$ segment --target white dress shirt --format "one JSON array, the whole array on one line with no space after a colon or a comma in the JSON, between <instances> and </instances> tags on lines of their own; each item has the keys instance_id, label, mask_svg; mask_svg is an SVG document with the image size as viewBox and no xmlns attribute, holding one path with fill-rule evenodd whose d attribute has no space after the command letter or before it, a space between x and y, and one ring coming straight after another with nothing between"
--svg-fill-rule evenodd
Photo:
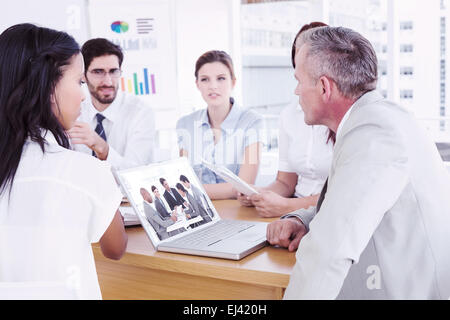
<instances>
[{"instance_id":1,"label":"white dress shirt","mask_svg":"<svg viewBox=\"0 0 450 320\"><path fill-rule=\"evenodd\" d=\"M119 170L152 163L157 146L155 132L155 124L154 115L151 109L138 98L132 95L128 95L119 91L113 103L101 113L105 118L102 123L105 131L107 142L109 146L109 152L106 161ZM93 105L90 99L86 99L82 104L81 116L77 120L88 124L94 131L97 124L96 114L99 113ZM73 145L74 150L80 151L91 155L93 151L86 146L81 144Z\"/></svg>"},{"instance_id":2,"label":"white dress shirt","mask_svg":"<svg viewBox=\"0 0 450 320\"><path fill-rule=\"evenodd\" d=\"M450 176L444 165L435 145L410 113L403 108L387 101L378 92L374 91L365 94L354 104L337 131L337 136L326 194L320 210L309 224L309 231L301 241L296 255L297 259L284 299L448 299L450 295Z\"/></svg>"},{"instance_id":3,"label":"white dress shirt","mask_svg":"<svg viewBox=\"0 0 450 320\"><path fill-rule=\"evenodd\" d=\"M46 139L48 143L44 155L38 143L28 140L25 144L10 196L7 189L0 197L0 282L50 283L62 285L72 292L75 297L82 299L101 299L101 296L91 244L99 241L111 222L120 204L122 196L110 171L110 165L91 156L65 149L59 146L51 133L47 133Z\"/></svg>"},{"instance_id":4,"label":"white dress shirt","mask_svg":"<svg viewBox=\"0 0 450 320\"><path fill-rule=\"evenodd\" d=\"M328 128L324 126L309 126L304 121L304 113L297 101L285 107L280 116L279 137L279 171L296 173L298 177L295 193L295 197L304 197L319 194L323 186L328 175L331 164L333 145L332 141L327 143L328 133Z\"/></svg>"}]
</instances>

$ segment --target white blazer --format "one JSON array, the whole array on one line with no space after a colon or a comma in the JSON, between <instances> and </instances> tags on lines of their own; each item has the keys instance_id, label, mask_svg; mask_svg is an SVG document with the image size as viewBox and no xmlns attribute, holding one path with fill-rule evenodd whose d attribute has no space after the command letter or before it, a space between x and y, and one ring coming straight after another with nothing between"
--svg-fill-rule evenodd
<instances>
[{"instance_id":1,"label":"white blazer","mask_svg":"<svg viewBox=\"0 0 450 320\"><path fill-rule=\"evenodd\" d=\"M410 113L403 108L387 101L378 92L372 91L362 96L351 108L338 129L326 195L320 210L309 224L310 231L302 240L296 254L297 260L284 299L450 299L450 176L443 163L435 145Z\"/></svg>"}]
</instances>

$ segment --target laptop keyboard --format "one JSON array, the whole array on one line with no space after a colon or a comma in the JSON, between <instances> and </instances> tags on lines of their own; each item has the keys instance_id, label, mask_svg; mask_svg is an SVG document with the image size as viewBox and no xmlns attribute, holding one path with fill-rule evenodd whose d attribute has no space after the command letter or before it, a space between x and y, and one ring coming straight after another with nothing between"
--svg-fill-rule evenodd
<instances>
[{"instance_id":1,"label":"laptop keyboard","mask_svg":"<svg viewBox=\"0 0 450 320\"><path fill-rule=\"evenodd\" d=\"M188 246L210 246L220 241L230 237L250 228L256 225L250 222L239 221L221 220L211 226L201 230L172 241L170 242L176 245L181 244Z\"/></svg>"}]
</instances>

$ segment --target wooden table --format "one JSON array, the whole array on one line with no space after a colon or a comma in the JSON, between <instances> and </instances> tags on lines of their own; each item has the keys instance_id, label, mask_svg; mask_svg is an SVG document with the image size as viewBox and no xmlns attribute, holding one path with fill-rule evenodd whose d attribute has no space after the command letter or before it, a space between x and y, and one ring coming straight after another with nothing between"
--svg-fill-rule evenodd
<instances>
[{"instance_id":1,"label":"wooden table","mask_svg":"<svg viewBox=\"0 0 450 320\"><path fill-rule=\"evenodd\" d=\"M247 299L281 299L289 280L289 276L295 261L295 253L290 253L285 249L268 246L238 261L161 252L155 250L142 227L127 227L128 245L126 252L120 261L115 261L105 258L102 254L98 244L94 244L93 248L101 290L104 299L224 299L228 300ZM222 218L229 219L264 221L272 221L276 219L264 219L258 217L254 208L241 207L236 200L214 201L214 205Z\"/></svg>"}]
</instances>

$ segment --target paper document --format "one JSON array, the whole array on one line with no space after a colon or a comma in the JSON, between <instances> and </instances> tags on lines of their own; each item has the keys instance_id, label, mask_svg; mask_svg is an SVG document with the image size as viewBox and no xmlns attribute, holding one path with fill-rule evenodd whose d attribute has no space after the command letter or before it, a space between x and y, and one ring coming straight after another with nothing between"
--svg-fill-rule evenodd
<instances>
[{"instance_id":1,"label":"paper document","mask_svg":"<svg viewBox=\"0 0 450 320\"><path fill-rule=\"evenodd\" d=\"M214 172L218 175L222 177L225 181L231 184L236 190L245 195L249 196L253 194L258 194L259 192L254 188L236 175L226 167L212 164L204 160L202 160L203 165Z\"/></svg>"},{"instance_id":2,"label":"paper document","mask_svg":"<svg viewBox=\"0 0 450 320\"><path fill-rule=\"evenodd\" d=\"M119 210L122 215L124 219L124 224L125 226L129 226L140 225L141 224L132 206L121 206L120 205Z\"/></svg>"}]
</instances>

